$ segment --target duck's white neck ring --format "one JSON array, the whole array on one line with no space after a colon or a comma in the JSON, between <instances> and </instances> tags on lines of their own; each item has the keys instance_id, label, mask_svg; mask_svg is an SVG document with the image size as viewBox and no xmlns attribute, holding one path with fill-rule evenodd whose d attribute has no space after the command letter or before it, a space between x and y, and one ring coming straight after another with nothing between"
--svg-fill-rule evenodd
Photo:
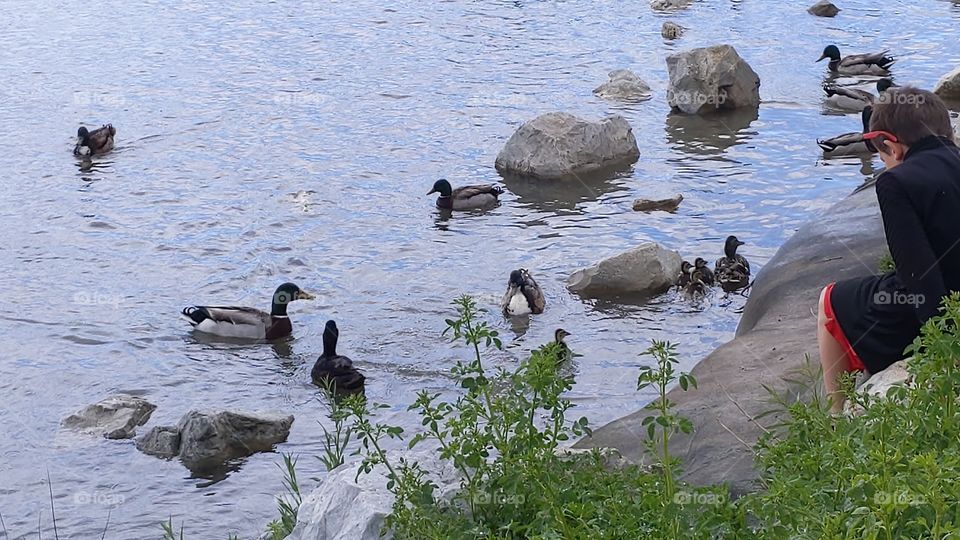
<instances>
[{"instance_id":1,"label":"duck's white neck ring","mask_svg":"<svg viewBox=\"0 0 960 540\"><path fill-rule=\"evenodd\" d=\"M289 316L287 315L272 315L273 318L282 319L289 319Z\"/></svg>"}]
</instances>

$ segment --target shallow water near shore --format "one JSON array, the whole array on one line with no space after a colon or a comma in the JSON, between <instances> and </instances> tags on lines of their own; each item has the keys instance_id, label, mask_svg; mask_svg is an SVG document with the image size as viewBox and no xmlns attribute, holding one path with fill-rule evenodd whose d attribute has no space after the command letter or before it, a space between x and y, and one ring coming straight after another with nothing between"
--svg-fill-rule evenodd
<instances>
[{"instance_id":1,"label":"shallow water near shore","mask_svg":"<svg viewBox=\"0 0 960 540\"><path fill-rule=\"evenodd\" d=\"M836 19L815 18L797 3L707 0L669 16L617 2L396 2L390 8L373 2L306 4L285 1L208 6L197 2L61 3L42 1L9 9L0 36L7 79L0 108L11 140L0 201L1 319L0 407L0 513L11 538L34 537L39 515L45 536L53 537L46 474L52 481L59 534L74 538L98 537L109 520L107 538L156 538L160 521L184 522L189 538L254 537L275 514L274 495L282 490L278 453L259 454L240 462L220 481L193 477L181 464L144 456L128 441L104 441L62 432L58 421L77 409L116 392L136 393L159 406L148 426L174 423L190 408L272 410L297 416L289 440L277 449L300 455L298 471L306 491L322 476L320 420L325 410L309 377L326 319L336 319L341 332L340 352L351 356L368 377L367 397L389 405L384 420L415 431L420 422L406 410L418 390L451 391L450 366L469 352L439 336L457 295L473 294L505 338L505 351L489 354L490 365L509 368L561 326L572 333L577 384L569 396L596 426L633 411L650 398L635 391L637 369L651 338L675 341L685 370L733 335L745 298L718 294L694 305L672 292L644 303L583 300L565 291L565 278L576 269L650 239L692 257L717 258L728 233L748 242L742 251L758 269L797 228L858 186L880 163L851 158L823 161L814 140L859 129L859 116L826 115L821 105L826 65L813 63L827 43L836 43L844 54L890 48L898 58L895 82L929 87L960 62L960 4L941 0L892 1L882 13L875 2L844 2ZM630 120L642 158L627 172L555 186L500 178L492 166L497 152L520 123L555 109L594 119L616 112ZM732 44L761 76L761 110L706 120L667 114L665 56L673 52L723 42ZM282 343L253 345L201 339L177 315L184 305L209 303L268 307L272 291L282 281L294 281L319 297L290 307L295 337ZM507 190L493 211L442 216L425 194L440 176L455 184L501 182ZM547 294L548 310L525 325L503 320L496 308L511 268L529 267ZM631 68L654 88L654 99L639 104L611 104L591 95L611 69ZM108 123L117 127L117 150L84 164L70 155L77 126ZM632 199L670 196L685 194L677 214L633 212ZM689 28L683 39L667 44L658 31L667 18Z\"/></svg>"}]
</instances>

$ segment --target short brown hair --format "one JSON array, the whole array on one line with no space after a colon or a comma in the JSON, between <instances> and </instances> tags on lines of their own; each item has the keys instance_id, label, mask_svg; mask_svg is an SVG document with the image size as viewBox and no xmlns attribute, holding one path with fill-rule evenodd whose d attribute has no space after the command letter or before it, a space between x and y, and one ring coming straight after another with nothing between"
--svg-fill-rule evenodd
<instances>
[{"instance_id":1,"label":"short brown hair","mask_svg":"<svg viewBox=\"0 0 960 540\"><path fill-rule=\"evenodd\" d=\"M881 93L874 104L870 124L870 131L886 131L896 135L901 143L910 146L929 136L953 138L953 130L947 108L941 99L934 93L909 86L891 88Z\"/></svg>"}]
</instances>

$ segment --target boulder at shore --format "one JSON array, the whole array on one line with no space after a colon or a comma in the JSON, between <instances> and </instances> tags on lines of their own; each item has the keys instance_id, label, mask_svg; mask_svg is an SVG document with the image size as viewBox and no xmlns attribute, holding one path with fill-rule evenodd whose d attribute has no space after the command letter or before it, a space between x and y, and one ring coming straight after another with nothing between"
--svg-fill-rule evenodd
<instances>
[{"instance_id":1,"label":"boulder at shore","mask_svg":"<svg viewBox=\"0 0 960 540\"><path fill-rule=\"evenodd\" d=\"M545 114L525 123L512 135L496 159L495 166L500 173L510 173L542 179L567 179L633 163L639 158L639 150L630 124L621 116L610 116L598 122L590 122L567 113L556 112Z\"/></svg>"},{"instance_id":2,"label":"boulder at shore","mask_svg":"<svg viewBox=\"0 0 960 540\"><path fill-rule=\"evenodd\" d=\"M179 456L184 465L191 470L201 470L217 466L230 459L248 456L258 452L271 450L274 445L286 440L294 419L292 415L279 415L260 413L243 413L228 411L200 411L192 410L185 414L176 426L161 426L153 428L137 442L138 449L147 454L165 458Z\"/></svg>"},{"instance_id":3,"label":"boulder at shore","mask_svg":"<svg viewBox=\"0 0 960 540\"><path fill-rule=\"evenodd\" d=\"M651 88L637 75L631 71L624 69L611 71L608 75L609 80L593 90L594 94L604 99L618 101L635 102L647 100L651 98Z\"/></svg>"},{"instance_id":4,"label":"boulder at shore","mask_svg":"<svg viewBox=\"0 0 960 540\"><path fill-rule=\"evenodd\" d=\"M327 474L320 485L304 498L297 515L297 524L286 540L368 540L389 539L394 536L390 530L381 538L380 533L385 517L391 513L394 497L386 488L387 480L381 465L369 474L360 474L356 481L358 463L350 462L334 469ZM438 487L434 495L439 500L447 500L459 486L460 475L450 461L440 460L435 452L421 451L405 451L402 456L391 454L390 460L402 458L410 462L417 462Z\"/></svg>"},{"instance_id":5,"label":"boulder at shore","mask_svg":"<svg viewBox=\"0 0 960 540\"><path fill-rule=\"evenodd\" d=\"M743 60L731 45L718 45L682 52L668 56L666 60L669 74L668 103L674 110L690 114L707 114L713 112L744 107L758 107L760 100L759 89L761 80L754 70Z\"/></svg>"},{"instance_id":6,"label":"boulder at shore","mask_svg":"<svg viewBox=\"0 0 960 540\"><path fill-rule=\"evenodd\" d=\"M835 5L827 0L821 0L806 10L813 15L823 17L834 17L839 13L840 9Z\"/></svg>"},{"instance_id":7,"label":"boulder at shore","mask_svg":"<svg viewBox=\"0 0 960 540\"><path fill-rule=\"evenodd\" d=\"M875 192L871 184L839 202L826 212L820 212L783 245L757 276L734 339L707 356L692 370L699 387L685 392L676 387L668 393L676 414L690 419L694 425L693 433L676 435L670 442L672 454L681 461L686 481L699 485L729 483L733 492L738 494L753 490L758 477L752 449L762 432L761 425L769 426L781 420L777 415L759 416L774 408L764 386L787 391L788 385L784 380L804 365L806 354L817 367L816 310L821 288L833 281L877 272L877 263L887 250ZM632 462L643 462L645 429L642 422L650 411L640 410L593 431L593 436L578 441L575 447L608 447L617 449Z\"/></svg>"},{"instance_id":8,"label":"boulder at shore","mask_svg":"<svg viewBox=\"0 0 960 540\"><path fill-rule=\"evenodd\" d=\"M648 242L615 256L601 261L587 268L578 270L571 275L567 283L568 289L585 297L606 297L627 294L651 296L664 292L675 283L680 271L681 259L679 253L660 247L657 243Z\"/></svg>"},{"instance_id":9,"label":"boulder at shore","mask_svg":"<svg viewBox=\"0 0 960 540\"><path fill-rule=\"evenodd\" d=\"M950 100L960 100L960 67L958 67L940 79L934 88L933 92L943 99Z\"/></svg>"},{"instance_id":10,"label":"boulder at shore","mask_svg":"<svg viewBox=\"0 0 960 540\"><path fill-rule=\"evenodd\" d=\"M133 437L135 433L135 428L142 425L148 421L156 406L141 398L125 394L119 394L104 399L69 416L62 421L62 426L87 433L100 435L109 439L124 439Z\"/></svg>"}]
</instances>

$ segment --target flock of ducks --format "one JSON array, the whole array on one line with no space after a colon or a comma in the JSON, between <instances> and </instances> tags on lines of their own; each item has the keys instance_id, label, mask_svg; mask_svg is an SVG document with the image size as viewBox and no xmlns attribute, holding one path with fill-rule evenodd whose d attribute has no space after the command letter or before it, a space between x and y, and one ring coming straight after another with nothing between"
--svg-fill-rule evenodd
<instances>
[{"instance_id":1,"label":"flock of ducks","mask_svg":"<svg viewBox=\"0 0 960 540\"><path fill-rule=\"evenodd\" d=\"M275 340L291 335L293 328L287 310L291 302L315 299L313 295L293 283L283 283L274 291L270 312L251 307L229 306L188 306L181 311L182 316L196 331L222 337L257 340ZM705 259L698 257L693 262L683 261L675 285L691 296L705 295L711 286L718 285L726 292L744 290L750 287L750 264L736 249L745 244L735 236L729 236L724 243L724 255L710 269ZM334 320L325 323L323 335L323 351L310 371L313 382L337 393L362 392L365 378L354 365L350 358L337 352L339 330ZM528 269L521 268L511 272L501 304L503 314L508 317L529 316L543 313L546 305L544 293ZM454 189L446 179L439 179L427 195L437 193L436 207L445 210L473 210L495 207L504 189L493 184L464 186ZM829 69L833 74L886 76L895 60L886 52L841 57L838 47L831 45L826 47L818 61L829 58ZM872 104L877 98L870 92L826 83L827 103L838 109L861 113L864 132L868 131ZM74 155L85 158L113 150L116 130L110 123L92 131L83 126L78 129ZM860 132L818 141L825 153L836 155L870 152ZM565 342L570 333L559 327L554 334L554 340L561 350L561 362L574 355ZM894 85L890 79L884 78L877 81L877 91L881 94Z\"/></svg>"}]
</instances>

